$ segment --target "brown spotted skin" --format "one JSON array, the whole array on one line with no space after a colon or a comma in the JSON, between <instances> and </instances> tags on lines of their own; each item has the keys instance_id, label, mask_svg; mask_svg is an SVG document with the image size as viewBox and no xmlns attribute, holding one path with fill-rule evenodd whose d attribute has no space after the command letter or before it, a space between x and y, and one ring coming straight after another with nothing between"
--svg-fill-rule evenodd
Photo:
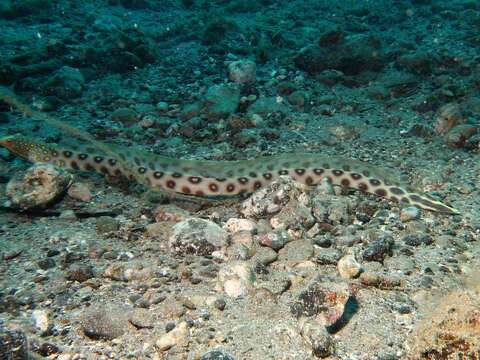
<instances>
[{"instance_id":1,"label":"brown spotted skin","mask_svg":"<svg viewBox=\"0 0 480 360\"><path fill-rule=\"evenodd\" d=\"M313 187L326 178L334 185L364 191L394 201L417 206L426 210L448 214L457 214L457 210L418 193L408 191L393 179L364 163L322 157L316 154L289 154L248 160L227 162L216 161L179 160L143 152L115 149L118 159L79 150L58 148L40 143L21 137L7 137L0 140L0 144L17 154L33 162L46 162L76 170L95 171L108 176L123 176L130 179L136 179L150 187L189 195L206 196L229 196L249 194L266 185L281 176L289 176L299 182Z\"/></svg>"}]
</instances>

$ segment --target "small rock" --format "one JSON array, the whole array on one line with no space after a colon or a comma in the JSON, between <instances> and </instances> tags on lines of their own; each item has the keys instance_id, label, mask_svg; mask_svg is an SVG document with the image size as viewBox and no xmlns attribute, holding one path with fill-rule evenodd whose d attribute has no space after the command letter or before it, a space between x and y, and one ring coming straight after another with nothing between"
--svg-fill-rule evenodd
<instances>
[{"instance_id":1,"label":"small rock","mask_svg":"<svg viewBox=\"0 0 480 360\"><path fill-rule=\"evenodd\" d=\"M189 336L189 331L187 323L184 321L182 321L172 330L162 336L156 341L156 345L160 351L165 351L176 345L184 344L187 340Z\"/></svg>"},{"instance_id":2,"label":"small rock","mask_svg":"<svg viewBox=\"0 0 480 360\"><path fill-rule=\"evenodd\" d=\"M50 324L47 312L45 310L37 309L39 310L34 310L32 313L32 319L34 323L36 329L42 333L44 333L49 329L50 325Z\"/></svg>"},{"instance_id":3,"label":"small rock","mask_svg":"<svg viewBox=\"0 0 480 360\"><path fill-rule=\"evenodd\" d=\"M85 335L93 339L100 339L111 340L124 334L128 329L128 315L124 308L114 305L102 305L100 306L93 306L85 311L81 318L81 323L82 329Z\"/></svg>"},{"instance_id":4,"label":"small rock","mask_svg":"<svg viewBox=\"0 0 480 360\"><path fill-rule=\"evenodd\" d=\"M225 309L226 305L226 303L224 299L219 298L214 301L214 307L221 311L223 311Z\"/></svg>"},{"instance_id":5,"label":"small rock","mask_svg":"<svg viewBox=\"0 0 480 360\"><path fill-rule=\"evenodd\" d=\"M228 72L230 80L241 84L254 83L256 80L256 65L254 61L248 60L240 60L231 62L228 66Z\"/></svg>"},{"instance_id":6,"label":"small rock","mask_svg":"<svg viewBox=\"0 0 480 360\"><path fill-rule=\"evenodd\" d=\"M84 184L80 183L74 183L69 187L68 191L68 195L72 198L83 202L88 202L92 199L92 195L89 188Z\"/></svg>"},{"instance_id":7,"label":"small rock","mask_svg":"<svg viewBox=\"0 0 480 360\"><path fill-rule=\"evenodd\" d=\"M281 249L289 242L293 240L289 233L286 231L281 229L261 235L257 238L260 245L269 247L274 250L277 251Z\"/></svg>"},{"instance_id":8,"label":"small rock","mask_svg":"<svg viewBox=\"0 0 480 360\"><path fill-rule=\"evenodd\" d=\"M71 176L63 170L57 168L50 164L36 164L30 168L23 174L16 176L9 181L6 188L6 194L10 201L10 206L24 210L28 210L38 208L46 208L60 197L67 189L71 183Z\"/></svg>"},{"instance_id":9,"label":"small rock","mask_svg":"<svg viewBox=\"0 0 480 360\"><path fill-rule=\"evenodd\" d=\"M169 108L169 104L166 102L161 101L156 104L156 108L158 112L163 113L167 112Z\"/></svg>"},{"instance_id":10,"label":"small rock","mask_svg":"<svg viewBox=\"0 0 480 360\"><path fill-rule=\"evenodd\" d=\"M226 248L228 237L228 233L214 222L198 218L190 218L175 224L172 229L172 234L169 239L169 246L171 251L176 254L210 255L214 252Z\"/></svg>"},{"instance_id":11,"label":"small rock","mask_svg":"<svg viewBox=\"0 0 480 360\"><path fill-rule=\"evenodd\" d=\"M254 221L247 219L233 218L231 218L226 221L224 228L225 226L226 230L232 233L243 232L243 231L250 232L254 232L256 229L256 224Z\"/></svg>"},{"instance_id":12,"label":"small rock","mask_svg":"<svg viewBox=\"0 0 480 360\"><path fill-rule=\"evenodd\" d=\"M412 220L416 220L420 218L421 212L419 208L415 206L408 206L410 207L403 208L400 213L400 220L403 222L407 222Z\"/></svg>"},{"instance_id":13,"label":"small rock","mask_svg":"<svg viewBox=\"0 0 480 360\"><path fill-rule=\"evenodd\" d=\"M362 269L361 265L358 263L354 256L355 255L348 254L341 258L337 264L337 268L339 272L341 277L347 279L352 279L357 277L360 273Z\"/></svg>"},{"instance_id":14,"label":"small rock","mask_svg":"<svg viewBox=\"0 0 480 360\"><path fill-rule=\"evenodd\" d=\"M218 273L217 280L216 290L225 292L229 297L236 298L246 295L253 287L255 280L255 273L254 273L250 263L243 261L234 261L236 262L227 263L222 267Z\"/></svg>"}]
</instances>

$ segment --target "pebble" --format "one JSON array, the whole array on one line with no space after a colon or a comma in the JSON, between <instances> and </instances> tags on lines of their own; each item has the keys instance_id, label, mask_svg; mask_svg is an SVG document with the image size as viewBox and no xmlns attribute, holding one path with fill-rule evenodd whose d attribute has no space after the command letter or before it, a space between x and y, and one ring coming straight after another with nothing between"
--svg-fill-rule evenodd
<instances>
[{"instance_id":1,"label":"pebble","mask_svg":"<svg viewBox=\"0 0 480 360\"><path fill-rule=\"evenodd\" d=\"M48 315L46 311L45 310L37 309L32 312L32 318L35 327L39 332L44 333L49 329L50 325L50 323Z\"/></svg>"},{"instance_id":2,"label":"pebble","mask_svg":"<svg viewBox=\"0 0 480 360\"><path fill-rule=\"evenodd\" d=\"M173 329L159 338L156 342L156 345L160 351L166 351L174 346L184 344L187 340L189 336L189 330L187 322L182 321Z\"/></svg>"},{"instance_id":3,"label":"pebble","mask_svg":"<svg viewBox=\"0 0 480 360\"><path fill-rule=\"evenodd\" d=\"M215 300L213 305L214 305L215 308L221 311L223 311L225 309L226 305L225 299L219 298Z\"/></svg>"},{"instance_id":4,"label":"pebble","mask_svg":"<svg viewBox=\"0 0 480 360\"><path fill-rule=\"evenodd\" d=\"M249 219L233 218L229 218L231 219L228 219L224 226L225 229L231 233L244 232L252 232L256 231L257 227L255 222Z\"/></svg>"},{"instance_id":5,"label":"pebble","mask_svg":"<svg viewBox=\"0 0 480 360\"><path fill-rule=\"evenodd\" d=\"M23 210L28 210L38 208L46 208L57 200L66 190L71 185L72 177L68 173L50 164L39 163L31 167L24 173L13 177L8 183L6 189L6 194L9 200L9 206Z\"/></svg>"},{"instance_id":6,"label":"pebble","mask_svg":"<svg viewBox=\"0 0 480 360\"><path fill-rule=\"evenodd\" d=\"M255 280L255 274L250 263L246 261L232 261L234 262L225 263L218 273L217 278L216 290L225 292L225 294L232 298L238 298L246 295L253 287Z\"/></svg>"},{"instance_id":7,"label":"pebble","mask_svg":"<svg viewBox=\"0 0 480 360\"><path fill-rule=\"evenodd\" d=\"M257 239L260 245L268 247L276 251L282 249L285 245L293 240L293 239L287 231L282 229L260 235Z\"/></svg>"},{"instance_id":8,"label":"pebble","mask_svg":"<svg viewBox=\"0 0 480 360\"><path fill-rule=\"evenodd\" d=\"M345 279L352 279L358 277L362 269L361 264L357 262L354 255L349 254L344 256L338 261L337 268L339 272L341 277Z\"/></svg>"},{"instance_id":9,"label":"pebble","mask_svg":"<svg viewBox=\"0 0 480 360\"><path fill-rule=\"evenodd\" d=\"M226 247L228 240L228 233L218 225L211 221L198 218L189 218L174 225L172 229L172 233L169 239L169 248L174 254L181 255L192 254L205 256L206 255L210 255L215 251L217 251Z\"/></svg>"}]
</instances>

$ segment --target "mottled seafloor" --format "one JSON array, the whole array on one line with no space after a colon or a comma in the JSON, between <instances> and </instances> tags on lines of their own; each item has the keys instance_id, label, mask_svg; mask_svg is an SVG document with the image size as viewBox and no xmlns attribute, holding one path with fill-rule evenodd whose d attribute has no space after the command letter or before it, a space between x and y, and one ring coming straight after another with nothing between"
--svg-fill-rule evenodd
<instances>
[{"instance_id":1,"label":"mottled seafloor","mask_svg":"<svg viewBox=\"0 0 480 360\"><path fill-rule=\"evenodd\" d=\"M88 132L97 139L180 158L229 160L300 151L359 159L381 168L392 168L409 176L412 186L456 207L461 214L453 216L424 212L357 192L328 188L308 190L286 180L278 185L282 202L272 189L261 190L252 198L198 203L153 192L137 184L88 173L75 173L69 191L47 208L23 213L12 207L5 190L8 181L21 176L31 165L1 148L0 154L0 273L0 358L101 359L476 359L480 351L480 164L479 160L480 78L480 2L465 0L360 1L278 0L209 1L195 0L124 0L92 1L8 0L0 2L0 84L13 90L20 99L38 111ZM22 134L51 143L74 143L76 139L38 119L27 117L0 101L0 135ZM263 205L271 210L256 213Z\"/></svg>"}]
</instances>

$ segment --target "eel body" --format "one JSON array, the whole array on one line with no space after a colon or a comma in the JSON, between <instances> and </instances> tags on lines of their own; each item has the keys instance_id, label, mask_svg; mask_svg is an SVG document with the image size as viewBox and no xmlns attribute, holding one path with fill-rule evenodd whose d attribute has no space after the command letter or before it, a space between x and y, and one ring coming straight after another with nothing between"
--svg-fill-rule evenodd
<instances>
[{"instance_id":1,"label":"eel body","mask_svg":"<svg viewBox=\"0 0 480 360\"><path fill-rule=\"evenodd\" d=\"M231 196L251 193L273 181L280 176L286 175L301 183L311 186L316 185L326 178L334 185L355 189L405 204L413 205L426 210L447 214L458 214L457 210L418 192L414 192L378 170L358 161L340 159L313 154L289 154L236 161L181 160L125 148L121 148L112 145L110 155L90 149L75 149L41 143L28 138L15 136L0 139L0 144L16 154L32 162L40 162L51 163L60 167L86 171L95 171L108 176L135 179L152 188L166 190L188 195L205 196ZM110 156L115 152L115 157Z\"/></svg>"}]
</instances>

